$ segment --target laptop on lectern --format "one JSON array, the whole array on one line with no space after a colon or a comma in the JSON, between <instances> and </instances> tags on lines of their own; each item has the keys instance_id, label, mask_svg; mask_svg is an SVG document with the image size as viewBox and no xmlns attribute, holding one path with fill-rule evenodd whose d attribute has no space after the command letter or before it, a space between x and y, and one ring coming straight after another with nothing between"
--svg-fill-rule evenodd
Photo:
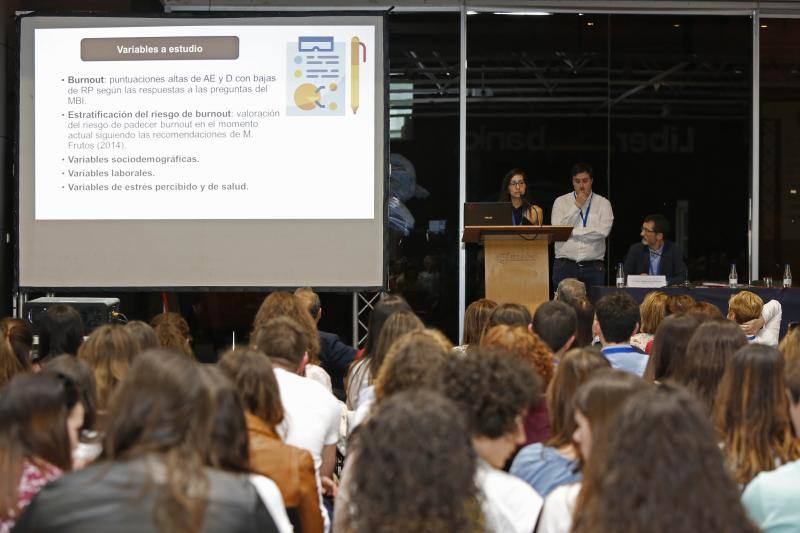
<instances>
[{"instance_id":1,"label":"laptop on lectern","mask_svg":"<svg viewBox=\"0 0 800 533\"><path fill-rule=\"evenodd\" d=\"M464 226L509 226L513 225L512 216L512 206L510 202L466 202L464 205Z\"/></svg>"}]
</instances>

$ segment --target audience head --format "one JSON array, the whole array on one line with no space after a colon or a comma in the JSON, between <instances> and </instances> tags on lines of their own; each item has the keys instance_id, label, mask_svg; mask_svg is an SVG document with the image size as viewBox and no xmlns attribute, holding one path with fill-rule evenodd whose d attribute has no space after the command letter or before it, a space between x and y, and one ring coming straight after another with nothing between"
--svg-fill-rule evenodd
<instances>
[{"instance_id":1,"label":"audience head","mask_svg":"<svg viewBox=\"0 0 800 533\"><path fill-rule=\"evenodd\" d=\"M730 297L729 301L727 318L741 324L760 317L764 304L762 299L755 293L748 291L742 291Z\"/></svg>"},{"instance_id":2,"label":"audience head","mask_svg":"<svg viewBox=\"0 0 800 533\"><path fill-rule=\"evenodd\" d=\"M249 460L248 432L244 414L242 400L238 391L229 378L218 367L205 365L200 367L202 377L204 381L211 411L208 415L209 421L206 443L203 447L205 454L205 465L225 471L245 474L250 472Z\"/></svg>"},{"instance_id":3,"label":"audience head","mask_svg":"<svg viewBox=\"0 0 800 533\"><path fill-rule=\"evenodd\" d=\"M531 314L525 306L517 303L501 303L492 311L485 325L482 335L492 328L498 325L521 326L528 327L531 322Z\"/></svg>"},{"instance_id":4,"label":"audience head","mask_svg":"<svg viewBox=\"0 0 800 533\"><path fill-rule=\"evenodd\" d=\"M0 389L16 375L31 369L31 359L30 354L33 341L33 336L26 322L20 319L8 317L0 320L0 331L4 335L0 343Z\"/></svg>"},{"instance_id":5,"label":"audience head","mask_svg":"<svg viewBox=\"0 0 800 533\"><path fill-rule=\"evenodd\" d=\"M696 301L686 312L689 314L695 315L702 322L706 320L719 319L725 318L721 310L715 305L709 302L703 301Z\"/></svg>"},{"instance_id":6,"label":"audience head","mask_svg":"<svg viewBox=\"0 0 800 533\"><path fill-rule=\"evenodd\" d=\"M545 342L553 353L564 353L574 343L577 326L577 315L573 308L561 301L554 300L541 304L534 313L532 323L532 330L541 340Z\"/></svg>"},{"instance_id":7,"label":"audience head","mask_svg":"<svg viewBox=\"0 0 800 533\"><path fill-rule=\"evenodd\" d=\"M574 402L576 429L573 435L573 439L583 461L589 463L593 461L595 448L600 447L610 436L608 428L614 416L621 407L624 401L636 393L652 386L642 379L632 373L611 369L603 369L593 373L575 392Z\"/></svg>"},{"instance_id":8,"label":"audience head","mask_svg":"<svg viewBox=\"0 0 800 533\"><path fill-rule=\"evenodd\" d=\"M595 315L595 310L594 306L588 298L584 297L576 302L573 307L576 313L577 322L576 323L576 336L572 346L576 348L588 346L592 344L594 335L593 332L593 326Z\"/></svg>"},{"instance_id":9,"label":"audience head","mask_svg":"<svg viewBox=\"0 0 800 533\"><path fill-rule=\"evenodd\" d=\"M49 307L38 319L36 325L39 340L37 361L42 362L48 358L65 353L76 355L84 337L84 326L80 314L73 307L63 304L57 304Z\"/></svg>"},{"instance_id":10,"label":"audience head","mask_svg":"<svg viewBox=\"0 0 800 533\"><path fill-rule=\"evenodd\" d=\"M83 361L69 354L63 354L48 361L43 371L58 375L65 376L74 383L80 395L80 400L83 407L83 423L80 430L93 430L97 412L97 398L95 378L91 368Z\"/></svg>"},{"instance_id":11,"label":"audience head","mask_svg":"<svg viewBox=\"0 0 800 533\"><path fill-rule=\"evenodd\" d=\"M431 391L406 391L389 398L378 407L372 417L353 434L351 445L352 474L349 494L351 505L343 507L345 530L354 533L371 533L377 531L479 531L481 523L479 494L475 481L477 460L460 408L450 401Z\"/></svg>"},{"instance_id":12,"label":"audience head","mask_svg":"<svg viewBox=\"0 0 800 533\"><path fill-rule=\"evenodd\" d=\"M411 308L405 299L397 295L388 295L382 299L375 305L370 314L368 332L364 348L365 356L371 356L375 349L382 329L386 321L392 314L402 311L412 312Z\"/></svg>"},{"instance_id":13,"label":"audience head","mask_svg":"<svg viewBox=\"0 0 800 533\"><path fill-rule=\"evenodd\" d=\"M668 377L685 386L697 395L708 413L712 413L717 390L728 362L736 351L748 344L746 337L739 326L730 320L723 319L708 320L698 326L686 347L685 357L681 358L679 364L675 365Z\"/></svg>"},{"instance_id":14,"label":"audience head","mask_svg":"<svg viewBox=\"0 0 800 533\"><path fill-rule=\"evenodd\" d=\"M784 360L787 365L791 362L800 357L800 327L790 327L786 334L780 342L779 346L779 350L783 356Z\"/></svg>"},{"instance_id":15,"label":"audience head","mask_svg":"<svg viewBox=\"0 0 800 533\"><path fill-rule=\"evenodd\" d=\"M445 396L454 401L465 414L468 426L478 455L495 468L502 468L509 458L524 441L523 417L539 400L541 395L540 380L530 364L517 357L510 357L505 351L480 347L463 358L452 358L446 362L441 381L440 390Z\"/></svg>"},{"instance_id":16,"label":"audience head","mask_svg":"<svg viewBox=\"0 0 800 533\"><path fill-rule=\"evenodd\" d=\"M319 295L310 287L303 287L295 290L294 294L300 303L308 312L311 317L317 322L321 319L322 311L321 301Z\"/></svg>"},{"instance_id":17,"label":"audience head","mask_svg":"<svg viewBox=\"0 0 800 533\"><path fill-rule=\"evenodd\" d=\"M218 365L221 371L230 378L237 388L242 399L244 409L251 414L259 418L274 430L282 421L284 417L279 388L271 362L263 353L252 350L237 349L225 353L220 359Z\"/></svg>"},{"instance_id":18,"label":"audience head","mask_svg":"<svg viewBox=\"0 0 800 533\"><path fill-rule=\"evenodd\" d=\"M696 304L695 300L690 296L683 294L669 296L666 305L666 314L669 315L687 312L690 309Z\"/></svg>"},{"instance_id":19,"label":"audience head","mask_svg":"<svg viewBox=\"0 0 800 533\"><path fill-rule=\"evenodd\" d=\"M582 299L587 297L585 284L581 281L575 278L565 278L559 282L554 299L562 302L574 307L575 304Z\"/></svg>"},{"instance_id":20,"label":"audience head","mask_svg":"<svg viewBox=\"0 0 800 533\"><path fill-rule=\"evenodd\" d=\"M159 339L154 330L150 325L142 321L135 320L126 323L124 327L131 335L137 343L139 352L158 348L160 345Z\"/></svg>"},{"instance_id":21,"label":"audience head","mask_svg":"<svg viewBox=\"0 0 800 533\"><path fill-rule=\"evenodd\" d=\"M306 330L289 317L281 316L267 321L256 331L253 339L255 348L269 357L273 363L294 371L299 371L304 367L307 361L307 349L308 343Z\"/></svg>"},{"instance_id":22,"label":"audience head","mask_svg":"<svg viewBox=\"0 0 800 533\"><path fill-rule=\"evenodd\" d=\"M789 400L789 412L796 436L800 436L800 359L794 358L785 362L786 367L785 376L785 383L787 391L787 395Z\"/></svg>"},{"instance_id":23,"label":"audience head","mask_svg":"<svg viewBox=\"0 0 800 533\"><path fill-rule=\"evenodd\" d=\"M684 360L686 356L687 346L692 336L699 325L698 319L693 315L685 313L667 316L661 323L655 335L652 350L645 371L645 378L649 381L662 381L673 376L677 367L684 366Z\"/></svg>"},{"instance_id":24,"label":"audience head","mask_svg":"<svg viewBox=\"0 0 800 533\"><path fill-rule=\"evenodd\" d=\"M548 346L535 334L530 332L528 327L500 325L492 328L483 336L480 346L486 348L495 348L504 350L530 364L541 378L543 388L547 387L552 378L554 369L553 356Z\"/></svg>"},{"instance_id":25,"label":"audience head","mask_svg":"<svg viewBox=\"0 0 800 533\"><path fill-rule=\"evenodd\" d=\"M176 351L157 348L138 355L111 398L103 452L105 458L112 461L123 461L151 456L160 458L168 474L165 481L156 482L155 473L142 491L164 484L154 508L154 520L160 530L175 531L201 530L204 508L204 497L208 490L208 480L203 468L208 440L210 422L213 412L206 384L198 363Z\"/></svg>"},{"instance_id":26,"label":"audience head","mask_svg":"<svg viewBox=\"0 0 800 533\"><path fill-rule=\"evenodd\" d=\"M150 323L158 340L160 347L165 349L172 350L182 353L194 359L194 354L191 347L191 343L192 339L189 326L187 322L180 314L172 312L164 312L152 318Z\"/></svg>"},{"instance_id":27,"label":"audience head","mask_svg":"<svg viewBox=\"0 0 800 533\"><path fill-rule=\"evenodd\" d=\"M572 531L579 533L618 531L623 521L625 531L645 531L655 533L691 533L703 531L757 532L749 521L741 504L739 491L724 468L719 448L710 424L696 400L684 390L670 385L662 385L636 394L627 399L612 421L606 433L607 439L592 451L592 458L584 473L581 492L577 502Z\"/></svg>"},{"instance_id":28,"label":"audience head","mask_svg":"<svg viewBox=\"0 0 800 533\"><path fill-rule=\"evenodd\" d=\"M623 291L616 291L602 297L597 303L595 310L597 324L599 328L597 332L603 343L623 343L628 342L631 336L636 333L640 319L638 305L631 295Z\"/></svg>"},{"instance_id":29,"label":"audience head","mask_svg":"<svg viewBox=\"0 0 800 533\"><path fill-rule=\"evenodd\" d=\"M423 329L409 332L400 337L392 346L388 352L375 381L375 395L376 403L380 403L389 397L406 390L432 389L437 384L445 362L449 359L452 346L445 336L441 332L431 329Z\"/></svg>"},{"instance_id":30,"label":"audience head","mask_svg":"<svg viewBox=\"0 0 800 533\"><path fill-rule=\"evenodd\" d=\"M574 413L574 395L576 390L597 370L610 368L610 363L597 348L586 347L569 350L564 356L556 369L555 375L547 390L547 403L549 412L550 436L546 444L556 448L570 444L576 428Z\"/></svg>"},{"instance_id":31,"label":"audience head","mask_svg":"<svg viewBox=\"0 0 800 533\"><path fill-rule=\"evenodd\" d=\"M746 484L761 471L773 470L777 464L783 464L800 458L800 444L794 437L788 414L788 404L784 381L784 363L781 354L772 347L756 344L749 344L736 351L728 363L719 386L714 407L714 419L722 441L723 450L736 481L741 484Z\"/></svg>"},{"instance_id":32,"label":"audience head","mask_svg":"<svg viewBox=\"0 0 800 533\"><path fill-rule=\"evenodd\" d=\"M411 311L402 311L393 314L385 321L371 355L370 370L373 379L378 375L388 353L394 343L406 333L424 329L422 321Z\"/></svg>"},{"instance_id":33,"label":"audience head","mask_svg":"<svg viewBox=\"0 0 800 533\"><path fill-rule=\"evenodd\" d=\"M492 300L483 298L473 302L466 308L464 319L464 331L462 344L467 345L478 344L483 331L491 313L497 306L498 304Z\"/></svg>"},{"instance_id":34,"label":"audience head","mask_svg":"<svg viewBox=\"0 0 800 533\"><path fill-rule=\"evenodd\" d=\"M647 294L643 300L640 306L641 323L640 332L644 333L655 334L659 325L666 315L666 306L668 298L666 293L659 291L654 291Z\"/></svg>"},{"instance_id":35,"label":"audience head","mask_svg":"<svg viewBox=\"0 0 800 533\"><path fill-rule=\"evenodd\" d=\"M315 320L310 315L307 309L295 295L287 292L274 292L267 296L261 305L255 317L253 324L253 332L255 332L268 321L278 317L288 317L305 330L307 346L306 350L311 363L319 364L318 356L320 352L320 342Z\"/></svg>"},{"instance_id":36,"label":"audience head","mask_svg":"<svg viewBox=\"0 0 800 533\"><path fill-rule=\"evenodd\" d=\"M106 409L110 396L117 384L121 381L138 350L138 345L130 333L122 325L112 325L106 324L95 329L81 346L78 352L78 357L87 363L94 375L97 391L98 409L102 411Z\"/></svg>"}]
</instances>

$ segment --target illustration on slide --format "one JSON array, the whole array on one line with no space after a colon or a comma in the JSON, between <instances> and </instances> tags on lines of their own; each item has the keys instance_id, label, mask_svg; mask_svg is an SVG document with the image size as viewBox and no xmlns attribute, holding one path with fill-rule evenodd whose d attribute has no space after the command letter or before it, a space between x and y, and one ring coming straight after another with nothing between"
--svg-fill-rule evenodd
<instances>
[{"instance_id":1,"label":"illustration on slide","mask_svg":"<svg viewBox=\"0 0 800 533\"><path fill-rule=\"evenodd\" d=\"M344 116L346 111L345 102L345 73L346 59L344 42L335 42L333 36L300 36L296 42L287 43L287 108L287 115L292 116ZM361 63L366 63L367 57L366 44L354 35L350 43L350 109L354 115L359 107L359 68Z\"/></svg>"}]
</instances>

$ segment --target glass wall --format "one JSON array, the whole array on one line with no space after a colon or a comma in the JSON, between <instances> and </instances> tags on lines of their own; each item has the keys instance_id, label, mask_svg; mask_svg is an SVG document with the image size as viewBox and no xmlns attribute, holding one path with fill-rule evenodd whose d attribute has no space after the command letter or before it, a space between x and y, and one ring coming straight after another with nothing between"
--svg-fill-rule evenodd
<instances>
[{"instance_id":1,"label":"glass wall","mask_svg":"<svg viewBox=\"0 0 800 533\"><path fill-rule=\"evenodd\" d=\"M800 19L761 18L760 23L760 162L760 214L759 227L760 243L759 266L761 275L771 275L777 279L782 277L782 264L791 263L797 270L800 259L800 149L800 42Z\"/></svg>"}]
</instances>

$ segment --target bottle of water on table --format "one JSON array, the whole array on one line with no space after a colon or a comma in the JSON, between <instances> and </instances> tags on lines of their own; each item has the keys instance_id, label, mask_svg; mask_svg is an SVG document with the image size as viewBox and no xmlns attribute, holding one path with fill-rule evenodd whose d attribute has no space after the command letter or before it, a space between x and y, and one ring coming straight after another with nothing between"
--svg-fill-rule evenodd
<instances>
[{"instance_id":1,"label":"bottle of water on table","mask_svg":"<svg viewBox=\"0 0 800 533\"><path fill-rule=\"evenodd\" d=\"M729 287L733 289L737 287L738 283L738 276L735 263L734 262L731 266L729 274Z\"/></svg>"},{"instance_id":2,"label":"bottle of water on table","mask_svg":"<svg viewBox=\"0 0 800 533\"><path fill-rule=\"evenodd\" d=\"M790 266L787 262L785 265L783 277L783 288L790 288L792 285L792 275Z\"/></svg>"},{"instance_id":3,"label":"bottle of water on table","mask_svg":"<svg viewBox=\"0 0 800 533\"><path fill-rule=\"evenodd\" d=\"M623 288L626 286L625 281L625 275L623 267L623 263L619 262L617 266L616 273L616 288Z\"/></svg>"}]
</instances>

